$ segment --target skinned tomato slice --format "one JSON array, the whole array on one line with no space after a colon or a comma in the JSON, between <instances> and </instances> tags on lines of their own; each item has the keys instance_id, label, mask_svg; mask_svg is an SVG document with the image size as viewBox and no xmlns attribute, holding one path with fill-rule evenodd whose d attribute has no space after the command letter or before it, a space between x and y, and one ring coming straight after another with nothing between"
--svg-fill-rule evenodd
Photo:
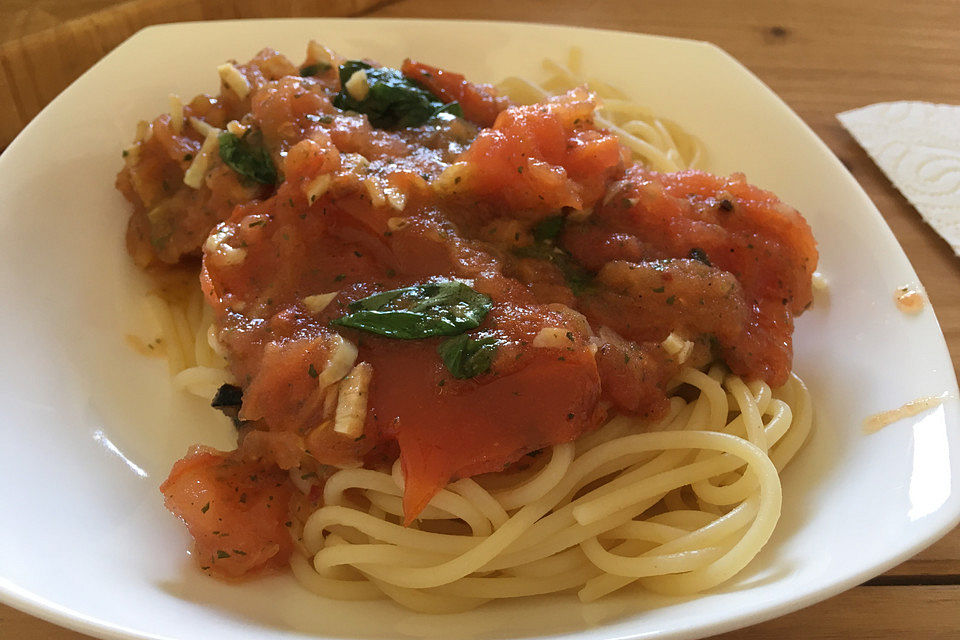
<instances>
[{"instance_id":1,"label":"skinned tomato slice","mask_svg":"<svg viewBox=\"0 0 960 640\"><path fill-rule=\"evenodd\" d=\"M515 372L465 381L452 380L446 371L438 367L431 349L417 350L399 348L383 350L371 357L377 382L370 391L371 422L383 425L383 437L397 440L405 482L403 502L406 523L416 517L436 493L452 480L492 471L499 471L525 454L555 444L572 441L598 424L597 403L600 391L596 362L587 352L569 357L559 356L556 350L542 349L524 357L530 360Z\"/></svg>"}]
</instances>

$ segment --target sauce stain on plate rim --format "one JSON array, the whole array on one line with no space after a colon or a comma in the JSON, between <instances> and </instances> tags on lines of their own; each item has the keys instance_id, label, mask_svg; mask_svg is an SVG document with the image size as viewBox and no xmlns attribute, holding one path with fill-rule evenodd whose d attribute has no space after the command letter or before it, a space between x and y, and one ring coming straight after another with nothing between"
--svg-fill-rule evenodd
<instances>
[{"instance_id":1,"label":"sauce stain on plate rim","mask_svg":"<svg viewBox=\"0 0 960 640\"><path fill-rule=\"evenodd\" d=\"M570 635L591 640L620 637L697 638L770 619L838 593L902 561L953 527L960 516L960 471L950 454L935 476L921 474L924 460L904 455L915 440L909 429L892 428L865 438L856 420L895 402L957 388L952 366L933 312L906 318L890 302L890 292L917 277L868 198L819 139L774 94L729 55L704 43L618 32L512 23L315 19L183 24L145 29L112 52L53 102L0 157L0 186L9 195L0 206L0 218L10 231L0 238L0 284L16 312L0 318L0 341L12 364L0 369L7 384L8 424L18 424L17 446L0 451L0 479L10 514L0 521L0 599L27 612L89 634L115 638L281 638L293 632L331 637L429 637L440 622L373 603L324 603L297 595L291 578L273 577L263 585L218 585L167 562L186 545L175 520L162 512L155 484L195 436L178 424L207 409L172 397L160 360L143 358L124 345L119 300L140 290L122 248L123 203L110 192L122 145L141 114L164 111L169 91L192 96L218 81L211 70L228 58L241 59L272 43L290 44L285 53L294 56L310 38L319 38L346 55L363 53L392 64L409 55L448 66L484 82L515 73L536 74L528 48L559 56L572 44L584 49L584 64L628 85L635 98L689 128L710 149L710 169L721 174L743 169L752 182L772 190L805 213L820 241L824 273L830 274L830 305L815 308L798 323L796 368L812 385L818 419L813 445L785 475L784 489L803 505L784 514L781 529L740 581L693 600L627 597L588 606L553 597L444 618L446 638ZM957 400L951 399L922 419L941 433L936 445L947 455L959 446ZM98 430L149 478L141 478L92 435ZM55 165L36 156L35 148L61 148ZM495 36L503 44L479 57L470 54ZM861 507L882 494L887 508L869 513ZM899 368L870 366L878 362L901 362L904 351L913 356ZM210 439L229 439L229 424L210 431ZM97 580L64 579L64 567ZM42 467L45 482L21 486ZM169 53L164 66L153 63L158 49ZM71 313L50 314L50 299ZM788 172L771 156L792 158ZM72 545L63 545L63 530L74 531ZM920 509L919 495L937 496ZM644 58L662 61L657 65L634 64Z\"/></svg>"}]
</instances>

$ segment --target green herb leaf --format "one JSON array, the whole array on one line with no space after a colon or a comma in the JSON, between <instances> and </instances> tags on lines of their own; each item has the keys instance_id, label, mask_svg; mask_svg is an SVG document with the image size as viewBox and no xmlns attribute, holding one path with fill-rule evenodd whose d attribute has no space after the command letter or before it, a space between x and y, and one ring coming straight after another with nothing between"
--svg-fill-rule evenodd
<instances>
[{"instance_id":1,"label":"green herb leaf","mask_svg":"<svg viewBox=\"0 0 960 640\"><path fill-rule=\"evenodd\" d=\"M417 339L445 335L457 335L479 326L492 306L492 299L457 281L441 281L382 292L353 302L348 307L351 313L334 320L330 324L362 330L397 339Z\"/></svg>"},{"instance_id":2,"label":"green herb leaf","mask_svg":"<svg viewBox=\"0 0 960 640\"><path fill-rule=\"evenodd\" d=\"M276 184L278 176L276 168L269 153L263 145L260 134L249 131L240 138L226 131L218 135L219 149L219 154L224 163L239 174L262 184Z\"/></svg>"},{"instance_id":3,"label":"green herb leaf","mask_svg":"<svg viewBox=\"0 0 960 640\"><path fill-rule=\"evenodd\" d=\"M516 249L512 252L520 258L532 258L546 261L555 265L562 273L568 286L575 295L579 296L589 289L593 280L593 275L567 252L558 249L550 242L544 241Z\"/></svg>"},{"instance_id":4,"label":"green herb leaf","mask_svg":"<svg viewBox=\"0 0 960 640\"><path fill-rule=\"evenodd\" d=\"M497 340L492 337L473 339L464 334L442 342L437 349L445 365L455 378L466 379L486 373L490 367L497 350Z\"/></svg>"},{"instance_id":5,"label":"green herb leaf","mask_svg":"<svg viewBox=\"0 0 960 640\"><path fill-rule=\"evenodd\" d=\"M533 229L533 236L536 241L541 242L556 239L562 231L565 221L564 215L556 215L542 219Z\"/></svg>"},{"instance_id":6,"label":"green herb leaf","mask_svg":"<svg viewBox=\"0 0 960 640\"><path fill-rule=\"evenodd\" d=\"M403 75L401 71L387 67L375 68L364 62L353 60L346 62L338 68L342 89L334 98L333 105L338 108L366 114L371 124L378 128L402 128L419 126L442 113L449 113L462 117L462 111L457 103L445 104L430 92L417 85ZM363 100L357 101L346 89L346 84L353 74L361 70L365 71L369 90Z\"/></svg>"},{"instance_id":7,"label":"green herb leaf","mask_svg":"<svg viewBox=\"0 0 960 640\"><path fill-rule=\"evenodd\" d=\"M688 254L688 258L698 261L709 267L713 265L712 264L704 250L697 247L695 247L690 250Z\"/></svg>"},{"instance_id":8,"label":"green herb leaf","mask_svg":"<svg viewBox=\"0 0 960 640\"><path fill-rule=\"evenodd\" d=\"M302 67L299 72L301 77L305 77L317 75L319 73L324 72L330 69L331 65L327 63L320 62Z\"/></svg>"}]
</instances>

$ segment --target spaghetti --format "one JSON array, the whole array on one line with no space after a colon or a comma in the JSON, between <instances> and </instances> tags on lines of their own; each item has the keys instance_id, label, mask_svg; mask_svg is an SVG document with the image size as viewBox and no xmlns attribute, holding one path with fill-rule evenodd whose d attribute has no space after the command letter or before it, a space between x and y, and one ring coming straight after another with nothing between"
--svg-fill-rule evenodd
<instances>
[{"instance_id":1,"label":"spaghetti","mask_svg":"<svg viewBox=\"0 0 960 640\"><path fill-rule=\"evenodd\" d=\"M801 311L814 265L806 262L796 286L782 283L772 295L747 279L745 286L710 261L728 259L718 249L694 247L681 261L638 262L625 271L617 254L591 267L578 242L596 243L590 234L619 219L608 212L618 205L634 209L655 194L705 192L694 206L711 206L720 219L740 206L761 230L766 223L749 204L758 198L749 186L736 177L725 182L688 173L677 178L654 173L693 169L704 163L703 145L677 125L636 105L617 89L583 75L580 51L573 49L566 64L545 60L548 77L542 84L511 76L497 86L516 104L546 104L560 118L568 118L580 144L594 145L590 162L619 160L598 132L612 131L633 156L638 173L609 171L598 191L590 176L539 194L556 204L539 205L528 191L492 191L471 163L509 153L458 119L441 119L443 149L436 152L426 144L415 173L404 158L375 159L383 151L347 151L369 142L339 141L338 167L301 175L302 144L328 158L335 129L322 129L286 150L287 180L267 202L282 202L283 188L299 179L304 205L289 197L289 208L322 209L358 194L374 212L385 212L383 236L396 237L433 223L408 209L434 190L445 203L487 198L496 207L562 206L572 231L555 245L545 217L534 223L496 220L481 230L523 258L516 268L538 302L548 301L532 329L524 325L523 350L565 354L554 360L600 363L600 377L615 389L627 376L667 375L648 399L614 393L595 405L613 417L591 431L588 419L570 412L566 420L584 420L580 436L527 447L494 472L488 463L425 492L400 443L401 456L378 453L390 440L381 434L372 449L359 443L371 432L368 403L383 403L383 388L367 388L391 361L376 359L366 337L353 343L302 318L339 323L365 299L341 298L343 273L275 317L296 319L292 334L286 338L257 334L253 342L269 344L264 359L286 357L284 350L310 334L306 349L328 353L325 368L310 363L309 375L321 384L297 399L295 417L285 418L305 436L286 436L295 430L271 434L269 413L252 414L262 370L237 363L247 344L242 332L264 324L249 310L274 304L263 293L251 298L232 293L234 274L257 257L257 235L279 217L277 210L258 210L257 199L241 206L210 234L175 227L158 244L154 232L180 194L151 205L149 181L137 173L151 138L171 129L171 139L190 151L178 164L186 186L202 194L225 189L252 199L258 193L216 161L214 146L245 141L260 114L224 122L199 101L142 127L118 184L146 214L131 223L131 252L140 262L176 262L202 244L204 290L170 288L147 297L162 334L149 345L160 345L169 363L175 387L205 398L245 377L238 460L216 452L197 452L177 464L165 488L169 506L188 523L200 547L210 538L199 521L222 508L217 483L240 494L237 478L272 457L300 493L285 524L294 543L288 559L294 575L310 591L334 599L390 598L407 608L434 613L466 610L496 599L574 590L585 603L635 583L662 594L691 594L712 588L739 573L767 542L781 512L780 472L803 445L813 421L809 394L798 377L781 373L789 361L790 314ZM350 82L290 80L289 61L268 51L247 65L222 65L224 108L242 110L265 87L301 98L303 90L340 90L337 98L351 105L367 100L378 69L343 59L312 42L299 76L339 71ZM444 103L453 93L475 123L491 119L506 105L461 77L408 61L407 77L424 80ZM787 353L766 355L764 361L732 339L741 328L726 321L771 312L767 298L784 298ZM621 327L624 299L632 306L654 291L655 304L667 317L666 339L637 338L629 323ZM267 563L237 562L236 575L283 557L285 544L274 531L256 548ZM698 294L716 307L690 328L672 312ZM548 164L523 153L514 178L558 184L544 168ZM471 358L493 343L503 358L508 341L485 333L458 358ZM343 461L333 462L311 449L315 430ZM242 544L231 552L218 550L207 564L255 555ZM496 127L510 128L510 117L537 124L533 110L496 118ZM737 303L743 285L759 296L752 312ZM268 509L274 497L249 484L251 500ZM585 297L575 279L589 269L595 291ZM202 490L176 498L181 476ZM565 263L530 251L539 246L564 256ZM697 282L701 292L673 288L675 280ZM319 124L357 115L310 115ZM411 510L412 483L427 499ZM567 111L591 114L586 128ZM727 365L709 357L722 344ZM596 112L584 85L603 100ZM568 306L582 301L589 320ZM729 369L763 371L744 378ZM556 285L556 273L562 272L567 284ZM477 376L467 368L454 378ZM215 473L212 481L204 475L205 464ZM576 175L575 159L564 175ZM277 481L277 467L270 467L271 482ZM170 239L182 241L178 248L165 244Z\"/></svg>"}]
</instances>

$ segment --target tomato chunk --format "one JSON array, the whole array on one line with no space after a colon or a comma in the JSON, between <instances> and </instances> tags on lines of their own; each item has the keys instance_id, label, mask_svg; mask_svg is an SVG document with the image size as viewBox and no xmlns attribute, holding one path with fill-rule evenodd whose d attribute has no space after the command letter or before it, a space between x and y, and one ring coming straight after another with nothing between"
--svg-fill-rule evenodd
<instances>
[{"instance_id":1,"label":"tomato chunk","mask_svg":"<svg viewBox=\"0 0 960 640\"><path fill-rule=\"evenodd\" d=\"M228 454L204 447L199 447L175 464L168 478L161 486L167 508L184 521L196 543L197 560L206 571L224 577L238 577L254 570L285 567L292 549L292 543L287 526L292 491L287 475L270 464L241 461Z\"/></svg>"}]
</instances>

